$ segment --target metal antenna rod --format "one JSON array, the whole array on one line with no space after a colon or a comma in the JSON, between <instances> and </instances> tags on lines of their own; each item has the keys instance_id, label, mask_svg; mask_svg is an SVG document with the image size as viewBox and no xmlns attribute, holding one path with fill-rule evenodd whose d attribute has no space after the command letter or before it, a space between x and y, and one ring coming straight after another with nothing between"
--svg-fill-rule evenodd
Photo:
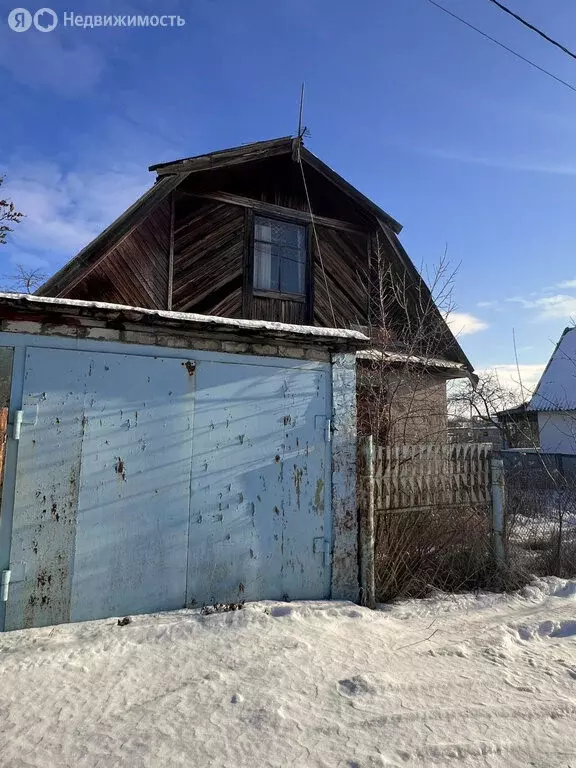
<instances>
[{"instance_id":1,"label":"metal antenna rod","mask_svg":"<svg viewBox=\"0 0 576 768\"><path fill-rule=\"evenodd\" d=\"M297 135L301 140L303 133L302 121L303 115L303 109L304 99L305 85L302 81L301 88L300 103L299 108L299 112L298 131Z\"/></svg>"},{"instance_id":2,"label":"metal antenna rod","mask_svg":"<svg viewBox=\"0 0 576 768\"><path fill-rule=\"evenodd\" d=\"M516 340L515 328L513 328L512 331L515 360L518 378L518 382L520 387L520 391L523 405L525 402L524 389L522 379L519 362Z\"/></svg>"}]
</instances>

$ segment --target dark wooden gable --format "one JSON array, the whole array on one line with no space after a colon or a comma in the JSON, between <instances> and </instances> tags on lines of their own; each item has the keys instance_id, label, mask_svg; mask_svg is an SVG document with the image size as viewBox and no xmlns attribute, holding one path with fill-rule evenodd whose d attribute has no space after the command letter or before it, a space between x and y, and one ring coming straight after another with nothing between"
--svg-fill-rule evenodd
<instances>
[{"instance_id":1,"label":"dark wooden gable","mask_svg":"<svg viewBox=\"0 0 576 768\"><path fill-rule=\"evenodd\" d=\"M368 296L366 292L370 233L375 225L365 211L335 188L332 182L310 167L304 171L310 203L304 185L301 167L289 154L253 161L248 167L239 165L192 173L176 192L174 256L174 309L212 313L225 311L232 316L290 323L345 327L368 324ZM306 294L303 299L263 295L252 288L252 242L254 214L294 221L308 227L308 273ZM313 212L316 229L314 234L311 223L310 206Z\"/></svg>"},{"instance_id":2,"label":"dark wooden gable","mask_svg":"<svg viewBox=\"0 0 576 768\"><path fill-rule=\"evenodd\" d=\"M173 310L232 317L242 317L242 293L244 254L245 209L232 205L194 197L179 191L175 199L174 244L174 272L172 306Z\"/></svg>"},{"instance_id":3,"label":"dark wooden gable","mask_svg":"<svg viewBox=\"0 0 576 768\"><path fill-rule=\"evenodd\" d=\"M380 254L422 296L423 281L397 239L400 225L292 138L288 137L152 167L158 174L158 181L147 193L38 291L40 295L98 300L143 307L331 327L370 326L376 317L371 306L371 292L374 280L374 243L378 238ZM291 221L306 228L307 266L305 290L295 295L253 289L254 216ZM446 351L451 358L470 365L438 312L438 323L446 332ZM396 320L393 310L389 317L375 319L390 328Z\"/></svg>"},{"instance_id":4,"label":"dark wooden gable","mask_svg":"<svg viewBox=\"0 0 576 768\"><path fill-rule=\"evenodd\" d=\"M185 179L185 175L166 177L158 181L117 219L40 287L36 293L42 296L77 298L105 301L113 301L112 296L121 303L138 306L136 299L143 301L140 305L146 308L166 308L171 257L172 205L170 201L172 192Z\"/></svg>"},{"instance_id":5,"label":"dark wooden gable","mask_svg":"<svg viewBox=\"0 0 576 768\"><path fill-rule=\"evenodd\" d=\"M171 228L171 198L160 202L154 211L147 216L130 234L108 252L103 259L77 282L63 290L59 295L64 298L103 301L146 308L163 309L167 307L170 238Z\"/></svg>"},{"instance_id":6,"label":"dark wooden gable","mask_svg":"<svg viewBox=\"0 0 576 768\"><path fill-rule=\"evenodd\" d=\"M314 281L315 295L313 320L315 325L348 327L352 325L369 326L369 237L368 233L342 231L323 226L317 226L317 232L320 251L314 243Z\"/></svg>"}]
</instances>

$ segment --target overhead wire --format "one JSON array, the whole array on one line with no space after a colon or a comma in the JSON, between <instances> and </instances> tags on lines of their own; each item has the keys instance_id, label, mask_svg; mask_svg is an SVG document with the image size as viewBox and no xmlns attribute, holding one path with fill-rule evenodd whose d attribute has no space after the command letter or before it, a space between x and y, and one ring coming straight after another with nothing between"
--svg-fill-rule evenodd
<instances>
[{"instance_id":1,"label":"overhead wire","mask_svg":"<svg viewBox=\"0 0 576 768\"><path fill-rule=\"evenodd\" d=\"M325 285L329 305L334 325L334 327L338 327L332 301L330 290L324 265L320 243L316 228L313 211L301 155L302 137L298 136L297 140L296 157L300 169L311 222L312 229L318 255Z\"/></svg>"},{"instance_id":2,"label":"overhead wire","mask_svg":"<svg viewBox=\"0 0 576 768\"><path fill-rule=\"evenodd\" d=\"M537 27L529 22L525 19L497 0L488 0L492 3L526 27L540 36L545 40L565 53L574 59L576 59L576 54L565 46L554 39Z\"/></svg>"},{"instance_id":3,"label":"overhead wire","mask_svg":"<svg viewBox=\"0 0 576 768\"><path fill-rule=\"evenodd\" d=\"M576 92L576 87L516 51L507 45L503 43L453 12L434 0L425 0L429 3L487 39L544 74L552 78L557 82L570 89L571 91Z\"/></svg>"}]
</instances>

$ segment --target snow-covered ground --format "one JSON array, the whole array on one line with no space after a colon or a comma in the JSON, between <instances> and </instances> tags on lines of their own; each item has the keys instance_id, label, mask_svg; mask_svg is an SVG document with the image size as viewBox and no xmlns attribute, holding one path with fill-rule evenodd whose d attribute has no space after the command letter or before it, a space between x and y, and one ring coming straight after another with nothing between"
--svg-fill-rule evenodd
<instances>
[{"instance_id":1,"label":"snow-covered ground","mask_svg":"<svg viewBox=\"0 0 576 768\"><path fill-rule=\"evenodd\" d=\"M67 766L98 768L117 766L264 768L270 766L369 768L378 766L537 766L541 768L576 767L576 583L547 578L512 596L442 596L422 601L409 601L374 613L347 603L254 603L237 612L204 616L194 611L138 617L121 628L115 619L0 635L0 765L4 768Z\"/></svg>"}]
</instances>

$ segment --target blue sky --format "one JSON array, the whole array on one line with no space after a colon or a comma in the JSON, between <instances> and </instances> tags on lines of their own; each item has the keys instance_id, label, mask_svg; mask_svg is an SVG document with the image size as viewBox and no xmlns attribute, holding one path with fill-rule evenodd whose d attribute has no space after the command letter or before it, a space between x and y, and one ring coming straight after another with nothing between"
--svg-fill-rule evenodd
<instances>
[{"instance_id":1,"label":"blue sky","mask_svg":"<svg viewBox=\"0 0 576 768\"><path fill-rule=\"evenodd\" d=\"M447 246L452 263L460 265L455 286L461 344L477 369L498 366L503 381L509 381L514 361L511 329L515 328L524 383L533 383L561 332L576 314L576 141L576 95L443 14L424 0L277 0L199 0L51 2L53 10L89 14L179 13L187 22L181 28L82 29L60 27L47 34L33 29L17 35L6 26L6 15L13 6L2 1L0 25L0 172L6 173L9 192L27 217L0 254L6 274L18 263L44 266L49 273L61 265L139 195L153 180L145 168L152 163L290 133L296 129L300 82L306 82L305 121L311 131L307 146L403 224L402 241L416 264L432 270ZM445 5L576 86L576 63L519 25L486 0L443 0ZM569 46L576 49L576 6L572 0L509 0L515 9Z\"/></svg>"}]
</instances>

